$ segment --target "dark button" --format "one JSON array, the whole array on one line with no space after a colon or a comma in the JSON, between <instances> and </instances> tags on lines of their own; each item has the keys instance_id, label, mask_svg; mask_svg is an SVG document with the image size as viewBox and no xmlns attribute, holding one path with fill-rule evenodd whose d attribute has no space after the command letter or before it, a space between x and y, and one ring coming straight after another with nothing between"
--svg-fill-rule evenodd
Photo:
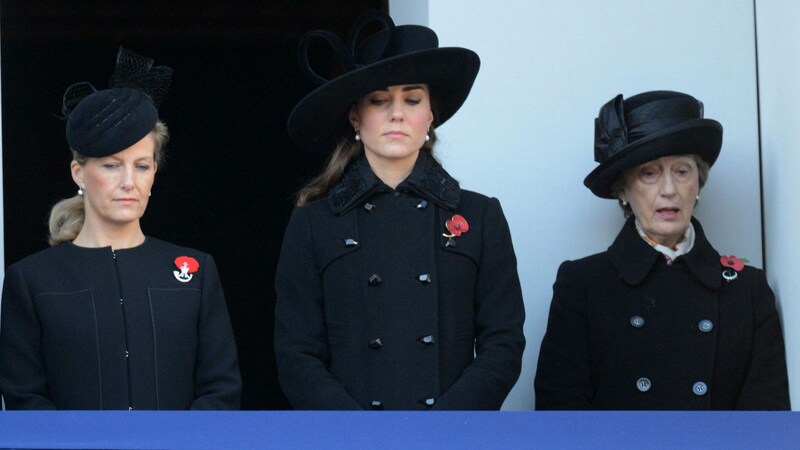
<instances>
[{"instance_id":1,"label":"dark button","mask_svg":"<svg viewBox=\"0 0 800 450\"><path fill-rule=\"evenodd\" d=\"M630 323L633 327L638 328L642 328L645 324L645 319L640 316L634 316L630 318Z\"/></svg>"},{"instance_id":2,"label":"dark button","mask_svg":"<svg viewBox=\"0 0 800 450\"><path fill-rule=\"evenodd\" d=\"M368 344L371 349L379 349L382 347L382 343L380 338L377 338L369 342L369 344Z\"/></svg>"},{"instance_id":3,"label":"dark button","mask_svg":"<svg viewBox=\"0 0 800 450\"><path fill-rule=\"evenodd\" d=\"M449 237L445 244L445 247L449 247L453 248L457 247L457 244L455 240Z\"/></svg>"},{"instance_id":4,"label":"dark button","mask_svg":"<svg viewBox=\"0 0 800 450\"><path fill-rule=\"evenodd\" d=\"M382 282L382 280L380 276L376 274L372 274L369 278L368 281L368 285L373 287L376 286Z\"/></svg>"},{"instance_id":5,"label":"dark button","mask_svg":"<svg viewBox=\"0 0 800 450\"><path fill-rule=\"evenodd\" d=\"M427 200L423 199L416 205L416 208L420 210L424 210L427 208L429 204Z\"/></svg>"},{"instance_id":6,"label":"dark button","mask_svg":"<svg viewBox=\"0 0 800 450\"><path fill-rule=\"evenodd\" d=\"M702 396L706 394L708 389L706 384L701 381L695 382L692 388L693 393L698 396Z\"/></svg>"},{"instance_id":7,"label":"dark button","mask_svg":"<svg viewBox=\"0 0 800 450\"><path fill-rule=\"evenodd\" d=\"M370 404L371 408L374 410L381 410L383 409L383 405L381 401L375 400L373 400Z\"/></svg>"},{"instance_id":8,"label":"dark button","mask_svg":"<svg viewBox=\"0 0 800 450\"><path fill-rule=\"evenodd\" d=\"M431 345L435 343L435 339L432 335L428 335L419 338L419 342L420 342L426 345Z\"/></svg>"},{"instance_id":9,"label":"dark button","mask_svg":"<svg viewBox=\"0 0 800 450\"><path fill-rule=\"evenodd\" d=\"M401 195L400 191L395 190L394 192L394 196L397 197L399 197Z\"/></svg>"},{"instance_id":10,"label":"dark button","mask_svg":"<svg viewBox=\"0 0 800 450\"><path fill-rule=\"evenodd\" d=\"M419 401L426 406L431 407L435 404L436 400L433 398L427 398Z\"/></svg>"},{"instance_id":11,"label":"dark button","mask_svg":"<svg viewBox=\"0 0 800 450\"><path fill-rule=\"evenodd\" d=\"M637 389L641 392L646 392L650 390L652 386L651 381L647 378L643 377L638 379L636 383Z\"/></svg>"},{"instance_id":12,"label":"dark button","mask_svg":"<svg viewBox=\"0 0 800 450\"><path fill-rule=\"evenodd\" d=\"M350 238L348 238L344 240L344 242L346 247L354 247L358 246L358 241L355 241L357 240Z\"/></svg>"},{"instance_id":13,"label":"dark button","mask_svg":"<svg viewBox=\"0 0 800 450\"><path fill-rule=\"evenodd\" d=\"M364 207L367 211L371 213L374 212L377 207L375 205L368 202L364 205Z\"/></svg>"},{"instance_id":14,"label":"dark button","mask_svg":"<svg viewBox=\"0 0 800 450\"><path fill-rule=\"evenodd\" d=\"M429 283L432 281L431 276L430 274L424 273L426 274L421 274L418 276L418 280L423 283Z\"/></svg>"},{"instance_id":15,"label":"dark button","mask_svg":"<svg viewBox=\"0 0 800 450\"><path fill-rule=\"evenodd\" d=\"M712 321L710 320L703 320L699 322L698 327L701 332L707 333L711 331L713 331L712 330L714 326Z\"/></svg>"}]
</instances>

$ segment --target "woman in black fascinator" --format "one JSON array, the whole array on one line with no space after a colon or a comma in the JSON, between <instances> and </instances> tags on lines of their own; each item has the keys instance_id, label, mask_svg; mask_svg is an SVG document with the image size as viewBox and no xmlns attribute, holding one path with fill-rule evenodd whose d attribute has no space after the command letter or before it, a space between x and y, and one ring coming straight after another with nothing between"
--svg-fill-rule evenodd
<instances>
[{"instance_id":1,"label":"woman in black fascinator","mask_svg":"<svg viewBox=\"0 0 800 450\"><path fill-rule=\"evenodd\" d=\"M49 220L51 247L13 264L6 271L2 297L2 326L0 330L0 389L8 409L168 409L239 409L241 385L235 343L217 270L211 255L146 236L140 226L168 140L167 128L159 118L157 106L169 87L172 69L153 65L153 60L120 47L110 89L97 90L87 82L71 85L63 97L67 140L72 151L71 173L78 194L54 205Z\"/></svg>"}]
</instances>

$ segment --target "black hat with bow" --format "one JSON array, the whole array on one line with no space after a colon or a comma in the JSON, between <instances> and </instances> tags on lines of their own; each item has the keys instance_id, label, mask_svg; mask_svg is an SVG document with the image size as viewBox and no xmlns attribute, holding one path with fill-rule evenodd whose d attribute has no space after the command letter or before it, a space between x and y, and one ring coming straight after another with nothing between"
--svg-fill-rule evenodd
<instances>
[{"instance_id":1,"label":"black hat with bow","mask_svg":"<svg viewBox=\"0 0 800 450\"><path fill-rule=\"evenodd\" d=\"M625 100L621 94L604 105L595 121L595 159L600 165L585 178L584 183L597 197L614 199L611 188L615 181L628 169L665 156L696 154L703 158L711 167L721 151L723 126L715 120L703 118L703 103L688 94L670 91L651 91L636 95Z\"/></svg>"},{"instance_id":2,"label":"black hat with bow","mask_svg":"<svg viewBox=\"0 0 800 450\"><path fill-rule=\"evenodd\" d=\"M114 71L111 78L109 89L97 90L89 82L79 82L68 87L63 97L62 112L67 120L66 129L67 140L71 149L85 156L92 157L102 157L112 155L128 148L143 138L152 131L158 120L158 106L168 90L173 70L164 66L153 66L154 61L150 58L142 56L120 47Z\"/></svg>"},{"instance_id":3,"label":"black hat with bow","mask_svg":"<svg viewBox=\"0 0 800 450\"><path fill-rule=\"evenodd\" d=\"M391 18L383 12L371 12L361 17L352 28L347 45L331 32L320 30L310 32L300 41L299 50L300 65L306 76L319 85L296 105L288 118L288 133L297 144L311 151L330 152L336 145L338 140L349 127L348 116L351 105L360 98L374 91L395 85L410 84L427 84L430 88L434 113L434 127L443 124L460 108L470 91L479 69L480 61L476 53L468 49L455 47L439 47L437 34L429 28L417 25L395 26ZM312 69L308 60L308 46L316 39L324 39L332 48L345 70L344 74L329 80L320 76ZM356 45L366 25L376 21L383 24L383 29Z\"/></svg>"}]
</instances>

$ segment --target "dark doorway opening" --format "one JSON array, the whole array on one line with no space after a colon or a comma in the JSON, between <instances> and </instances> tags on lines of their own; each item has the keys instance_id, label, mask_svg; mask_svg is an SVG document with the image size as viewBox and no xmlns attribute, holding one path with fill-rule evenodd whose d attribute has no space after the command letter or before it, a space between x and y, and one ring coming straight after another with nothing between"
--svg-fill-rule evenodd
<instances>
[{"instance_id":1,"label":"dark doorway opening","mask_svg":"<svg viewBox=\"0 0 800 450\"><path fill-rule=\"evenodd\" d=\"M166 1L116 2L85 0L80 2L3 0L0 13L2 80L3 181L6 266L46 247L48 209L58 200L74 195L76 188L69 175L70 156L64 134L64 123L58 119L63 91L73 82L88 81L99 89L106 88L120 44L175 69L172 85L159 111L172 132L165 166L160 169L142 225L146 235L212 253L219 268L236 337L243 380L243 409L284 409L290 407L279 387L273 353L274 274L284 229L292 208L293 195L303 182L320 171L326 155L311 154L293 145L286 132L286 120L294 104L314 87L303 76L297 65L296 44L307 31L320 28L330 30L343 38L356 18L369 9L388 11L388 0L320 1L277 0L256 2Z\"/></svg>"}]
</instances>

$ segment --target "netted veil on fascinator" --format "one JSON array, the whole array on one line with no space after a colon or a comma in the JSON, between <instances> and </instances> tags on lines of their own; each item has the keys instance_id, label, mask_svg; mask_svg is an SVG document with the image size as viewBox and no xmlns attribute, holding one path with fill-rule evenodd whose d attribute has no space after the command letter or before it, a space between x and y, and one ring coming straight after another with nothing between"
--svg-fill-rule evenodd
<instances>
[{"instance_id":1,"label":"netted veil on fascinator","mask_svg":"<svg viewBox=\"0 0 800 450\"><path fill-rule=\"evenodd\" d=\"M92 157L101 157L111 155L130 147L152 131L159 118L157 108L168 91L173 71L170 67L153 65L153 59L134 53L124 47L120 47L108 89L98 90L88 82L80 82L69 86L63 96L62 112L67 121L66 128L67 141L71 149L85 156Z\"/></svg>"},{"instance_id":2,"label":"netted veil on fascinator","mask_svg":"<svg viewBox=\"0 0 800 450\"><path fill-rule=\"evenodd\" d=\"M686 154L698 154L711 166L715 163L721 149L723 128L719 122L704 117L703 103L688 94L670 91L649 91L626 99L620 94L602 106L595 121L595 161L601 163L584 179L584 183L597 197L614 199L611 188L615 181L628 169L662 157Z\"/></svg>"}]
</instances>

